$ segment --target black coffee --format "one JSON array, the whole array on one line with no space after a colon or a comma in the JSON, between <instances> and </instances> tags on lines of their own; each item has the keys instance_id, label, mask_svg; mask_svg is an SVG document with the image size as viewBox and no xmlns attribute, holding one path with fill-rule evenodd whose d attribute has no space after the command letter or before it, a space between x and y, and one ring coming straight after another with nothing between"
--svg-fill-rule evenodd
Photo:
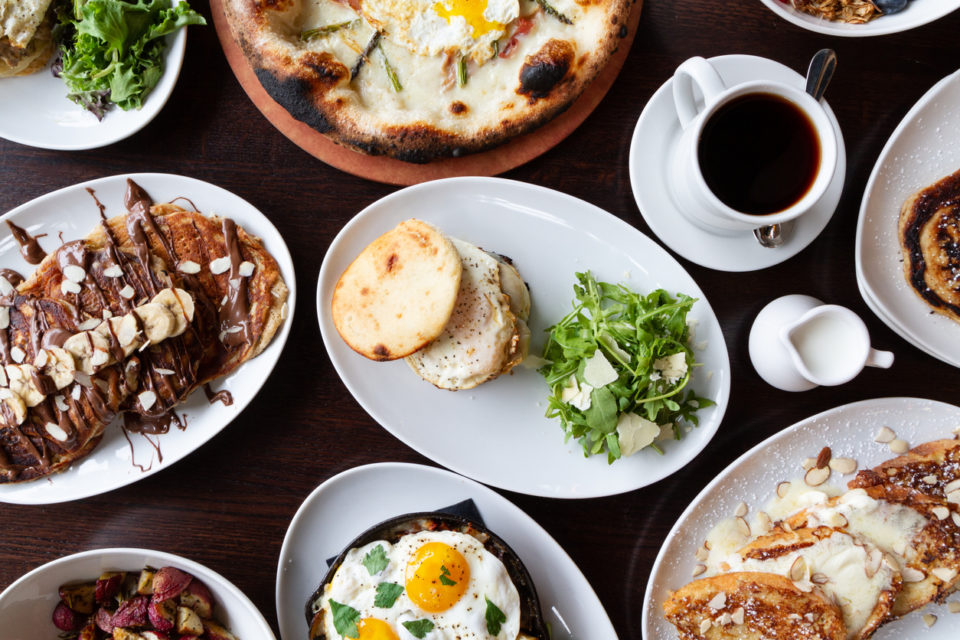
<instances>
[{"instance_id":1,"label":"black coffee","mask_svg":"<svg viewBox=\"0 0 960 640\"><path fill-rule=\"evenodd\" d=\"M773 94L755 93L735 98L715 112L703 129L698 145L698 158L701 171L709 188L723 203L741 213L757 215L773 214L792 206L804 196L813 183L819 170L821 150L814 126L803 112L791 102Z\"/></svg>"}]
</instances>

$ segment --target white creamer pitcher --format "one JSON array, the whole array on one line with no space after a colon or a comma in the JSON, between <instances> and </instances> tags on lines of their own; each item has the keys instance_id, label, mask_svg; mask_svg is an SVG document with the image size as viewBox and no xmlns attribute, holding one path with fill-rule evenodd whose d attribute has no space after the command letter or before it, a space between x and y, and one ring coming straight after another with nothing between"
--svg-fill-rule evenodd
<instances>
[{"instance_id":1,"label":"white creamer pitcher","mask_svg":"<svg viewBox=\"0 0 960 640\"><path fill-rule=\"evenodd\" d=\"M824 304L811 296L791 295L775 299L759 313L751 330L749 347L751 359L757 372L771 385L787 391L803 391L819 386L835 386L852 380L866 366L888 368L893 364L893 356L891 352L872 349L866 326L857 314L843 306Z\"/></svg>"}]
</instances>

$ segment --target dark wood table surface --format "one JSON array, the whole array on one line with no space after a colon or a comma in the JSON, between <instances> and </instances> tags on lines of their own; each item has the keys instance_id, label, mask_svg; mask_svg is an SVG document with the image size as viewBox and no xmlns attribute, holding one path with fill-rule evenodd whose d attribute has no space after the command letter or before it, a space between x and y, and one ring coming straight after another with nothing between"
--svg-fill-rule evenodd
<instances>
[{"instance_id":1,"label":"dark wood table surface","mask_svg":"<svg viewBox=\"0 0 960 640\"><path fill-rule=\"evenodd\" d=\"M612 90L585 123L555 149L504 176L557 189L600 206L652 236L635 203L628 179L628 144L643 105L679 63L692 55L751 54L769 57L803 72L812 53L826 46L838 52L839 69L826 95L841 124L849 154L846 185L838 210L820 237L800 254L778 266L747 274L729 274L681 261L707 295L722 324L733 371L731 401L719 431L707 448L686 468L652 486L619 496L586 500L547 499L500 492L540 523L574 559L597 593L621 638L641 638L641 604L652 563L672 523L703 486L750 446L805 417L848 402L884 396L915 396L957 402L960 373L903 341L871 313L858 294L854 269L855 228L862 194L871 169L888 136L917 99L960 64L960 11L911 32L875 38L835 38L804 31L777 17L758 0L647 0L632 50ZM170 101L154 121L129 139L96 151L64 152L35 149L0 140L0 213L45 193L84 180L128 172L156 171L182 174L215 183L250 201L276 223L293 255L300 298L288 344L273 374L247 409L221 434L179 463L135 484L96 497L50 506L0 505L0 589L34 567L67 554L100 547L139 546L185 555L227 576L251 598L276 630L275 587L277 560L287 525L304 498L322 481L353 466L385 460L435 464L399 442L368 416L348 393L327 358L318 329L313 297L322 256L337 232L359 210L397 188L359 179L332 169L303 152L272 127L248 100L228 67L212 26L191 29L183 71ZM875 345L897 353L891 370L868 369L850 384L795 394L777 391L760 380L748 360L747 337L753 316L770 300L785 293L803 293L852 308L866 320ZM194 6L209 17L207 2L194 0ZM960 145L960 132L946 132Z\"/></svg>"}]
</instances>

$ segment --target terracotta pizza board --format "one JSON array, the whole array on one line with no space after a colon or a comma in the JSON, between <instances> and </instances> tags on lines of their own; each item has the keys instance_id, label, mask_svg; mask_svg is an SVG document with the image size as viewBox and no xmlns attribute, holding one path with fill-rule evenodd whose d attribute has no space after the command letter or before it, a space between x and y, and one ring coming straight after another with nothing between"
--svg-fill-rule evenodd
<instances>
[{"instance_id":1,"label":"terracotta pizza board","mask_svg":"<svg viewBox=\"0 0 960 640\"><path fill-rule=\"evenodd\" d=\"M568 110L536 130L489 151L422 164L414 164L382 156L369 156L337 144L319 132L295 118L267 94L232 35L223 10L223 0L209 0L217 34L229 64L241 85L254 104L277 129L303 150L329 165L351 174L378 182L401 185L410 185L442 178L460 176L492 176L508 171L541 155L570 135L594 110L611 87L627 57L638 26L643 0L635 0L627 24L628 32L605 67Z\"/></svg>"}]
</instances>

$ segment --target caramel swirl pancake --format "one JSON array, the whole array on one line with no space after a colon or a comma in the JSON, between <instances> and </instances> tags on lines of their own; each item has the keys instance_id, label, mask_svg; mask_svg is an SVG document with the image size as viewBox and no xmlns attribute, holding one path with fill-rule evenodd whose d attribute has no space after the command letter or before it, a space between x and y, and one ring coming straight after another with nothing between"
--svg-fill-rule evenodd
<instances>
[{"instance_id":1,"label":"caramel swirl pancake","mask_svg":"<svg viewBox=\"0 0 960 640\"><path fill-rule=\"evenodd\" d=\"M899 221L899 238L903 255L905 277L917 294L935 311L960 322L960 170L919 191L908 198L901 209Z\"/></svg>"}]
</instances>

